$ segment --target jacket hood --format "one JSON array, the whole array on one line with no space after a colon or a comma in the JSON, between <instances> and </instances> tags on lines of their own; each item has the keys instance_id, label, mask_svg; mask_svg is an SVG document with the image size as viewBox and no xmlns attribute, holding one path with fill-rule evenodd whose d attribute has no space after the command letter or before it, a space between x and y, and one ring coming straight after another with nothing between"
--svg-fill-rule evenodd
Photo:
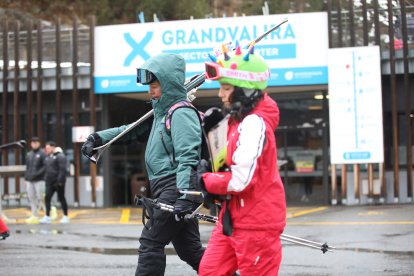
<instances>
[{"instance_id":1,"label":"jacket hood","mask_svg":"<svg viewBox=\"0 0 414 276\"><path fill-rule=\"evenodd\" d=\"M180 55L174 54L160 54L147 60L140 68L147 70L154 74L160 83L162 91L162 95L159 100L151 100L155 113L162 114L166 113L169 107L175 103L186 99L186 90L184 86L185 78L185 61Z\"/></svg>"},{"instance_id":2,"label":"jacket hood","mask_svg":"<svg viewBox=\"0 0 414 276\"><path fill-rule=\"evenodd\" d=\"M274 101L269 97L267 93L264 93L264 95L263 100L259 101L259 102L253 112L254 113L259 115L260 116L269 123L273 130L274 131L275 131L279 123L279 109L275 101Z\"/></svg>"}]
</instances>

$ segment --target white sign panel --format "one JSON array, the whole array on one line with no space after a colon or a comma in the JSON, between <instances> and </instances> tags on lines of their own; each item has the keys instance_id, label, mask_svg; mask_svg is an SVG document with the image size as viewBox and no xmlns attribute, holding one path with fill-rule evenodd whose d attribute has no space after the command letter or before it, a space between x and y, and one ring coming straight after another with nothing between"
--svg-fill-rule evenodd
<instances>
[{"instance_id":1,"label":"white sign panel","mask_svg":"<svg viewBox=\"0 0 414 276\"><path fill-rule=\"evenodd\" d=\"M152 56L162 53L176 53L181 55L185 58L187 65L187 78L204 71L204 62L209 61L208 53L212 54L214 49L225 43L238 41L240 45L244 46L271 28L287 18L288 22L268 35L256 45L255 50L265 58L271 68L271 78L268 86L327 84L327 62L328 36L327 15L324 11L320 13L309 13L277 15L223 18L160 22L154 23L113 25L109 26L100 26L95 28L95 93L108 93L146 91L147 87L136 84L136 69ZM208 81L200 88L218 88L217 82Z\"/></svg>"},{"instance_id":2,"label":"white sign panel","mask_svg":"<svg viewBox=\"0 0 414 276\"><path fill-rule=\"evenodd\" d=\"M383 131L382 108L382 99L380 61L380 51L378 46L370 47L340 48L329 49L328 61L329 75L329 100L330 132L331 164L383 163L383 154Z\"/></svg>"}]
</instances>

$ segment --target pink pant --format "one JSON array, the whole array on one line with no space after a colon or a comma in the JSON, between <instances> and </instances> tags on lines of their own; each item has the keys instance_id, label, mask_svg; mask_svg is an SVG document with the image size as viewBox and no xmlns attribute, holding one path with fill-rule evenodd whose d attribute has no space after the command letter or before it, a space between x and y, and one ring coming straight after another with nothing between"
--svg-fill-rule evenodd
<instances>
[{"instance_id":1,"label":"pink pant","mask_svg":"<svg viewBox=\"0 0 414 276\"><path fill-rule=\"evenodd\" d=\"M259 275L263 276L268 275L274 276L279 274L278 273L282 255L282 250L280 240L280 236L281 232L275 231L255 231L249 230L233 229L233 233L231 237L223 235L222 230L222 225L218 224L214 229L206 250L201 261L199 271L199 276L212 275L216 276L223 275L231 275L238 270L241 276L246 275Z\"/></svg>"},{"instance_id":2,"label":"pink pant","mask_svg":"<svg viewBox=\"0 0 414 276\"><path fill-rule=\"evenodd\" d=\"M0 233L4 233L8 231L8 227L7 226L0 217Z\"/></svg>"}]
</instances>

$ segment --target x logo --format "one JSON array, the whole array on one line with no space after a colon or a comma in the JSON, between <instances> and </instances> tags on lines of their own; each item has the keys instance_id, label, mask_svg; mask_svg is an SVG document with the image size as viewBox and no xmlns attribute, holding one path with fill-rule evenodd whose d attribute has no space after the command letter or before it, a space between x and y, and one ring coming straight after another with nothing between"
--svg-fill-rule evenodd
<instances>
[{"instance_id":1,"label":"x logo","mask_svg":"<svg viewBox=\"0 0 414 276\"><path fill-rule=\"evenodd\" d=\"M139 55L145 60L147 60L150 56L144 49L145 47L151 39L153 35L153 32L147 32L145 36L139 43L135 41L132 37L130 33L124 33L124 38L129 45L131 46L132 50L126 58L124 62L124 66L126 67L130 66L130 65L135 58Z\"/></svg>"}]
</instances>

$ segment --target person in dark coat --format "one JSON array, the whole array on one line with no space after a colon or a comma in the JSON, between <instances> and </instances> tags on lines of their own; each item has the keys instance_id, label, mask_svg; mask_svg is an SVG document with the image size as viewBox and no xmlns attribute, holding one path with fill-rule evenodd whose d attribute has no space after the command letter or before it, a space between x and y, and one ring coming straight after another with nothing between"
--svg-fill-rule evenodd
<instances>
[{"instance_id":1,"label":"person in dark coat","mask_svg":"<svg viewBox=\"0 0 414 276\"><path fill-rule=\"evenodd\" d=\"M64 215L60 222L63 223L69 223L68 212L68 208L64 193L65 193L66 173L66 157L63 152L61 148L56 146L55 142L50 141L45 144L45 149L47 156L45 160L45 171L46 193L45 201L46 207L46 215L41 219L40 223L51 223L50 213L51 205L51 200L54 193L57 192L59 201L61 205Z\"/></svg>"},{"instance_id":2,"label":"person in dark coat","mask_svg":"<svg viewBox=\"0 0 414 276\"><path fill-rule=\"evenodd\" d=\"M25 184L28 197L31 208L31 216L24 221L29 224L39 224L38 212L42 205L44 206L43 200L45 187L44 177L45 169L44 161L46 157L44 150L42 149L39 137L32 137L30 145L31 145L31 150L27 154L26 161Z\"/></svg>"}]
</instances>

